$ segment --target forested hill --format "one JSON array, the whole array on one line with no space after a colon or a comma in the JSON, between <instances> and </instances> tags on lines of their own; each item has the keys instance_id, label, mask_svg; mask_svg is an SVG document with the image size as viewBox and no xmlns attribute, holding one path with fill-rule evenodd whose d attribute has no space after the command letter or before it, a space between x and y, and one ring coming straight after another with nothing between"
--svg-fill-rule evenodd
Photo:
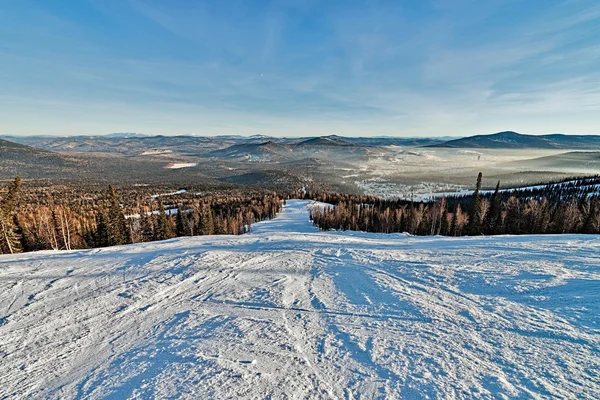
<instances>
[{"instance_id":1,"label":"forested hill","mask_svg":"<svg viewBox=\"0 0 600 400\"><path fill-rule=\"evenodd\" d=\"M533 135L522 134L511 131L506 131L493 134L472 136L448 141L441 144L433 144L428 147L455 148L480 148L503 149L523 149L527 148L538 149L600 149L600 136L596 135L567 135L563 134Z\"/></svg>"}]
</instances>

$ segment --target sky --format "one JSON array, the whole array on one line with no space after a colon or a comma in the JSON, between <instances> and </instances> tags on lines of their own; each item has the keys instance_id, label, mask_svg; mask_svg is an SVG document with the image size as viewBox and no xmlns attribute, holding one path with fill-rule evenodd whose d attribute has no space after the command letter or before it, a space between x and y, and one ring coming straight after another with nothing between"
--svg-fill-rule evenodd
<instances>
[{"instance_id":1,"label":"sky","mask_svg":"<svg viewBox=\"0 0 600 400\"><path fill-rule=\"evenodd\" d=\"M92 135L119 132L157 134L313 136L333 134L351 136L459 136L514 130L523 133L600 134L600 3L596 0L327 0L204 0L0 0L0 134Z\"/></svg>"}]
</instances>

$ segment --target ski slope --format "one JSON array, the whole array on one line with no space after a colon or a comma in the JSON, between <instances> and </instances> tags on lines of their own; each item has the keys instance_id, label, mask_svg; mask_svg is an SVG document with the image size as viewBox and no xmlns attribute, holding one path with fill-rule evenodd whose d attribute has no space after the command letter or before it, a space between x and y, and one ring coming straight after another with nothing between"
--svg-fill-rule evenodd
<instances>
[{"instance_id":1,"label":"ski slope","mask_svg":"<svg viewBox=\"0 0 600 400\"><path fill-rule=\"evenodd\" d=\"M600 398L600 240L595 236L576 235L479 238L416 237L345 232L320 232L309 224L306 201L290 201L278 218L255 225L253 232L242 236L207 236L84 251L30 253L16 256L0 256L0 398L120 399L125 398L340 398L443 398Z\"/></svg>"}]
</instances>

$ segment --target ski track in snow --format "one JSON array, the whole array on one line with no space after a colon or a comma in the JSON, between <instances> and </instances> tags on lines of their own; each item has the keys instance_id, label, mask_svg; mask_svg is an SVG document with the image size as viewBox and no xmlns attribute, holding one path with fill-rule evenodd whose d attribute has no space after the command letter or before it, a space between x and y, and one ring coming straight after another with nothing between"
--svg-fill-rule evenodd
<instances>
[{"instance_id":1,"label":"ski track in snow","mask_svg":"<svg viewBox=\"0 0 600 400\"><path fill-rule=\"evenodd\" d=\"M71 399L122 398L446 398L600 398L600 242L596 236L577 235L468 238L417 237L346 232L321 232L309 224L306 201L290 201L278 218L255 225L252 233L241 236L208 236L83 251L31 253L0 257L0 398L67 398Z\"/></svg>"}]
</instances>

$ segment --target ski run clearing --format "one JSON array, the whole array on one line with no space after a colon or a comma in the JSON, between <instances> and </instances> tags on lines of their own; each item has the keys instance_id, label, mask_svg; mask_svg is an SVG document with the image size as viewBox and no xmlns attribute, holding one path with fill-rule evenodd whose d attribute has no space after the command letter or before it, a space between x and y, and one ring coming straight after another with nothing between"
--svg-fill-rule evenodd
<instances>
[{"instance_id":1,"label":"ski run clearing","mask_svg":"<svg viewBox=\"0 0 600 400\"><path fill-rule=\"evenodd\" d=\"M241 236L208 236L83 251L42 252L0 257L0 398L118 399L127 398L271 398L275 399L440 398L600 398L600 239L585 235L455 238L317 231L308 220L307 201L290 201L278 218L255 225L252 233Z\"/></svg>"}]
</instances>

